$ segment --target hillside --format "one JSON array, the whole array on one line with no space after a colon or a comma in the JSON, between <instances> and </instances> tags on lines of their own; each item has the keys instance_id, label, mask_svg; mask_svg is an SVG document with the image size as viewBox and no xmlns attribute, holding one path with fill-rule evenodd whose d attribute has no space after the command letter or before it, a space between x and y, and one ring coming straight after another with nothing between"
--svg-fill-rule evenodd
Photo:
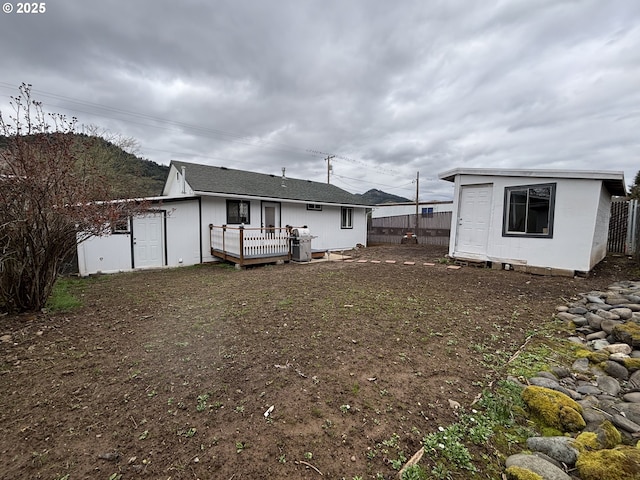
<instances>
[{"instance_id":1,"label":"hillside","mask_svg":"<svg viewBox=\"0 0 640 480\"><path fill-rule=\"evenodd\" d=\"M356 194L360 197L370 205L374 205L386 203L394 203L408 202L412 201L407 198L387 193L377 189L371 189L363 194Z\"/></svg>"},{"instance_id":2,"label":"hillside","mask_svg":"<svg viewBox=\"0 0 640 480\"><path fill-rule=\"evenodd\" d=\"M161 165L127 152L118 146L100 137L81 134L75 134L78 142L78 148L85 150L89 156L95 160L102 175L113 185L113 198L132 198L152 196L157 196L161 194L169 170L169 166ZM6 148L8 138L0 135L0 148Z\"/></svg>"}]
</instances>

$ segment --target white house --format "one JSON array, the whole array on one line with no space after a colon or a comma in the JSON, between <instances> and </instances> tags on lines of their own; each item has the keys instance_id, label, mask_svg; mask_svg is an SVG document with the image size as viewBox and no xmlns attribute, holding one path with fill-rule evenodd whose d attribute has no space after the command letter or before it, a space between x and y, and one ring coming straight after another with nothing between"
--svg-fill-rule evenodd
<instances>
[{"instance_id":1,"label":"white house","mask_svg":"<svg viewBox=\"0 0 640 480\"><path fill-rule=\"evenodd\" d=\"M627 194L623 172L601 171L518 170L458 168L439 174L440 178L454 183L454 199L449 248L449 256L459 260L490 262L494 266L514 268L539 273L572 275L576 272L588 272L606 256L611 197Z\"/></svg>"},{"instance_id":2,"label":"white house","mask_svg":"<svg viewBox=\"0 0 640 480\"><path fill-rule=\"evenodd\" d=\"M306 227L312 237L311 244L313 251L345 250L366 243L367 230L366 217L367 206L356 196L333 185L304 180L219 167L172 161L162 196L148 199L153 205L147 214L127 220L115 226L111 235L92 238L78 245L78 266L81 275L196 264L224 259L241 264L265 263L290 259L290 241L293 228Z\"/></svg>"}]
</instances>

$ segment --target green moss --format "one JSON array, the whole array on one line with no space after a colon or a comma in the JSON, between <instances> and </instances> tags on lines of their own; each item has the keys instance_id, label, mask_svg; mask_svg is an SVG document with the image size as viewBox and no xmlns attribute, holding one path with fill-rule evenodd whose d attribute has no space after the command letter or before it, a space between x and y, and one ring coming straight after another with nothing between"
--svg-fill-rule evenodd
<instances>
[{"instance_id":1,"label":"green moss","mask_svg":"<svg viewBox=\"0 0 640 480\"><path fill-rule=\"evenodd\" d=\"M630 372L634 372L635 371L640 370L640 358L628 358L623 361L624 365Z\"/></svg>"},{"instance_id":2,"label":"green moss","mask_svg":"<svg viewBox=\"0 0 640 480\"><path fill-rule=\"evenodd\" d=\"M590 353L587 358L588 358L591 363L599 364L603 362L606 362L609 358L609 354L606 352L599 351L595 352L590 352Z\"/></svg>"},{"instance_id":3,"label":"green moss","mask_svg":"<svg viewBox=\"0 0 640 480\"><path fill-rule=\"evenodd\" d=\"M620 446L613 449L608 449L593 451L586 451L580 454L577 461L576 466L582 480L640 480L640 450L634 447L624 446Z\"/></svg>"},{"instance_id":4,"label":"green moss","mask_svg":"<svg viewBox=\"0 0 640 480\"><path fill-rule=\"evenodd\" d=\"M575 351L575 357L578 358L587 358L594 352L592 352L589 350L581 348L577 348Z\"/></svg>"},{"instance_id":5,"label":"green moss","mask_svg":"<svg viewBox=\"0 0 640 480\"><path fill-rule=\"evenodd\" d=\"M578 435L574 440L573 445L577 450L581 452L597 450L601 449L596 432L583 432Z\"/></svg>"},{"instance_id":6,"label":"green moss","mask_svg":"<svg viewBox=\"0 0 640 480\"><path fill-rule=\"evenodd\" d=\"M545 425L558 429L564 432L574 432L583 429L586 425L584 420L581 415L582 411L582 407L576 402L566 395L560 392L546 388L537 386L527 386L522 393L522 398L525 402L534 416L538 419Z\"/></svg>"},{"instance_id":7,"label":"green moss","mask_svg":"<svg viewBox=\"0 0 640 480\"><path fill-rule=\"evenodd\" d=\"M548 437L563 436L564 432L556 428L547 426L542 426L540 429L540 435L544 437Z\"/></svg>"},{"instance_id":8,"label":"green moss","mask_svg":"<svg viewBox=\"0 0 640 480\"><path fill-rule=\"evenodd\" d=\"M622 442L622 435L610 421L606 420L598 427L597 431L598 441L603 448L612 448L618 445Z\"/></svg>"},{"instance_id":9,"label":"green moss","mask_svg":"<svg viewBox=\"0 0 640 480\"><path fill-rule=\"evenodd\" d=\"M630 322L615 326L612 332L615 338L634 347L640 347L640 325L634 322L630 321Z\"/></svg>"},{"instance_id":10,"label":"green moss","mask_svg":"<svg viewBox=\"0 0 640 480\"><path fill-rule=\"evenodd\" d=\"M507 480L544 480L542 476L541 476L536 473L524 468L516 466L511 466L505 470Z\"/></svg>"}]
</instances>

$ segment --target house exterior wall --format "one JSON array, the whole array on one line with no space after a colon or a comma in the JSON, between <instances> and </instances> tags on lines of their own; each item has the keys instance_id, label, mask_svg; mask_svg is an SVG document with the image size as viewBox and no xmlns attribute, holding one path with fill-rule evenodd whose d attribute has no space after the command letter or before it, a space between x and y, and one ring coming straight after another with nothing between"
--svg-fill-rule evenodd
<instances>
[{"instance_id":1,"label":"house exterior wall","mask_svg":"<svg viewBox=\"0 0 640 480\"><path fill-rule=\"evenodd\" d=\"M322 211L308 210L306 204L282 201L274 203L279 203L280 219L280 228L289 225L295 227L301 227L305 225L309 228L312 236L317 237L312 239L312 250L340 250L353 248L359 243L366 244L366 207L353 207L353 229L341 229L341 207L332 205L322 205ZM219 226L227 224L227 199L220 197L202 197L202 223L203 261L216 261L210 251L210 236L208 224ZM245 228L261 228L263 223L262 214L262 200L256 199L245 199L244 202L249 203L250 222L245 224Z\"/></svg>"},{"instance_id":2,"label":"house exterior wall","mask_svg":"<svg viewBox=\"0 0 640 480\"><path fill-rule=\"evenodd\" d=\"M153 209L157 211L164 211L164 218L162 231L163 237L163 244L166 254L162 266L183 266L201 263L199 232L199 203L198 198L178 201L167 201ZM135 267L135 259L132 258L135 227L135 222L133 232L107 235L100 237L92 237L78 245L78 268L80 276L85 276L98 273L112 273L130 271Z\"/></svg>"},{"instance_id":3,"label":"house exterior wall","mask_svg":"<svg viewBox=\"0 0 640 480\"><path fill-rule=\"evenodd\" d=\"M594 267L599 262L604 259L607 253L607 246L609 230L609 225L611 214L611 208L612 200L611 196L603 185L601 188L597 211L596 220L591 250L590 269Z\"/></svg>"},{"instance_id":4,"label":"house exterior wall","mask_svg":"<svg viewBox=\"0 0 640 480\"><path fill-rule=\"evenodd\" d=\"M598 223L606 223L607 193L600 180L588 179L568 179L535 177L521 177L474 175L457 175L455 179L454 212L449 252L453 257L547 268L581 271L588 271L593 267L595 259L600 259L602 243L606 252L606 226ZM503 220L506 187L545 184L556 183L553 231L553 238L503 236ZM470 256L461 251L457 243L462 189L468 185L480 185L489 184L492 191L489 216L490 220L486 252Z\"/></svg>"}]
</instances>

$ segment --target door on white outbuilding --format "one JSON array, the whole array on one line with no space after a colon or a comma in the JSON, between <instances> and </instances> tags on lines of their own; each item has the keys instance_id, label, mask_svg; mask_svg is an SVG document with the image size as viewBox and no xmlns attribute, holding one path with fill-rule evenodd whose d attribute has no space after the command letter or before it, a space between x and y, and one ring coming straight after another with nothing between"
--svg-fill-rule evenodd
<instances>
[{"instance_id":1,"label":"door on white outbuilding","mask_svg":"<svg viewBox=\"0 0 640 480\"><path fill-rule=\"evenodd\" d=\"M481 185L467 185L461 187L460 204L457 231L457 238L455 251L459 252L475 254L486 254L487 250L491 215L491 205L493 184L483 184Z\"/></svg>"},{"instance_id":2,"label":"door on white outbuilding","mask_svg":"<svg viewBox=\"0 0 640 480\"><path fill-rule=\"evenodd\" d=\"M136 217L133 220L132 232L133 236L133 268L139 268L160 267L164 265L164 253L163 228L164 214L160 212L148 213L142 216Z\"/></svg>"}]
</instances>

